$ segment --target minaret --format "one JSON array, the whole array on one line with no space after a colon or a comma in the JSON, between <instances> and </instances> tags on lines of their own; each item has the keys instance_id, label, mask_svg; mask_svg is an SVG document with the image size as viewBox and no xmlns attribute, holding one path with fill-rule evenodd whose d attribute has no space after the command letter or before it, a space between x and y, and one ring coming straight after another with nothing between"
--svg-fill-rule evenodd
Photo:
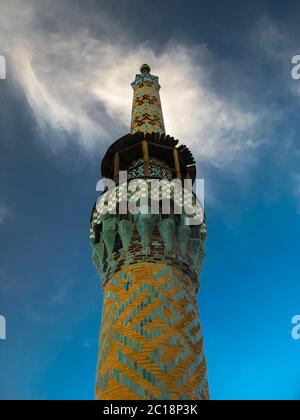
<instances>
[{"instance_id":1,"label":"minaret","mask_svg":"<svg viewBox=\"0 0 300 420\"><path fill-rule=\"evenodd\" d=\"M101 279L103 290L103 307L96 381L96 398L107 400L123 399L128 400L144 399L151 400L204 400L209 398L208 385L202 331L200 323L197 301L202 263L205 257L204 246L206 231L203 219L197 224L188 224L190 209L194 209L197 202L194 194L189 202L183 194L178 198L175 187L168 190L169 181L177 179L181 186L186 178L193 183L196 177L195 159L185 145L178 146L178 140L166 135L159 93L160 87L157 77L151 74L149 66L144 64L132 85L134 92L131 127L131 132L118 140L110 146L102 162L102 176L115 181L115 188L102 194L94 208L92 215L90 236L93 249L93 259ZM158 205L158 211L151 212L148 197L142 211L134 213L121 211L121 202L134 199L137 190L142 203L150 190ZM173 206L169 212L164 211L163 203L168 197L172 204L185 204L183 213L178 215ZM127 181L121 180L120 171L127 171ZM138 186L135 192L128 187L132 181ZM151 184L154 179L158 184ZM198 205L196 213L200 214Z\"/></svg>"}]
</instances>

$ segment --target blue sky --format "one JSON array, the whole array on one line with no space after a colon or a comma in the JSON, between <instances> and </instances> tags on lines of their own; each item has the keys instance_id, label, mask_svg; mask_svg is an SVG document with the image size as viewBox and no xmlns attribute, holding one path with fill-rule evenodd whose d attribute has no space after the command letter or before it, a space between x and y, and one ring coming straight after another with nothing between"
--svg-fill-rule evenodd
<instances>
[{"instance_id":1,"label":"blue sky","mask_svg":"<svg viewBox=\"0 0 300 420\"><path fill-rule=\"evenodd\" d=\"M160 78L162 102L167 132L192 148L198 163L198 175L206 179L207 255L202 275L199 302L205 341L211 395L213 399L300 399L300 342L291 339L292 317L300 312L300 278L299 255L300 220L300 123L299 118L300 82L291 78L291 57L300 53L299 6L298 1L173 1L171 7L168 1L55 1L50 4L43 1L4 0L1 5L0 30L0 51L7 59L7 80L0 80L0 314L7 318L7 341L0 341L0 398L43 399L93 399L101 311L101 285L92 264L89 240L89 218L96 196L95 185L100 176L99 170L100 160L107 146L129 130L132 93L130 85L140 65L146 61Z\"/></svg>"}]
</instances>

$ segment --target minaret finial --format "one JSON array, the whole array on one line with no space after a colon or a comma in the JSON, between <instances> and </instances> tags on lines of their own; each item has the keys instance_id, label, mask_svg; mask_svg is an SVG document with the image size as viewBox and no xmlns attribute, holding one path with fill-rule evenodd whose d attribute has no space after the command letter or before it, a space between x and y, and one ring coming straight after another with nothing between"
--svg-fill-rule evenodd
<instances>
[{"instance_id":1,"label":"minaret finial","mask_svg":"<svg viewBox=\"0 0 300 420\"><path fill-rule=\"evenodd\" d=\"M149 64L143 64L140 69L141 74L137 74L135 80L132 84L134 91L133 106L132 111L131 132L132 134L138 132L143 132L144 134L153 132L163 134L165 133L164 123L159 93L160 87L158 77L151 74L151 70Z\"/></svg>"},{"instance_id":2,"label":"minaret finial","mask_svg":"<svg viewBox=\"0 0 300 420\"><path fill-rule=\"evenodd\" d=\"M142 74L146 73L150 73L151 69L149 65L147 64L143 64L140 69L140 71Z\"/></svg>"}]
</instances>

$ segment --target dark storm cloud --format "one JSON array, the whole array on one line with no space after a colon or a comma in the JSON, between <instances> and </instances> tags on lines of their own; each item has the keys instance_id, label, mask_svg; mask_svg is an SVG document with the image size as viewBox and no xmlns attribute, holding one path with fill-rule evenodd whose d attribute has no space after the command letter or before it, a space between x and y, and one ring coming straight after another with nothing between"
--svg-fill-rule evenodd
<instances>
[{"instance_id":1,"label":"dark storm cloud","mask_svg":"<svg viewBox=\"0 0 300 420\"><path fill-rule=\"evenodd\" d=\"M1 17L1 46L8 56L13 70L13 76L23 92L32 110L35 119L42 132L47 132L49 126L56 131L57 142L64 143L67 135L72 136L88 151L107 143L112 136L128 131L132 93L130 83L143 61L153 62L153 72L159 75L163 88L161 92L166 125L170 133L185 140L189 145L201 144L200 155L202 159L208 158L214 164L229 167L236 155L242 159L246 153L253 152L258 144L257 137L261 140L262 120L265 127L270 117L267 112L242 102L242 93L237 90L229 95L223 95L213 84L213 74L217 58L213 56L205 45L193 44L170 38L157 50L155 42L137 39L128 26L121 25L115 17L98 4L97 9L97 34L89 28L95 28L95 14L92 7L76 6L70 11L70 2L48 2L15 0L3 1ZM13 28L8 24L15 21Z\"/></svg>"}]
</instances>

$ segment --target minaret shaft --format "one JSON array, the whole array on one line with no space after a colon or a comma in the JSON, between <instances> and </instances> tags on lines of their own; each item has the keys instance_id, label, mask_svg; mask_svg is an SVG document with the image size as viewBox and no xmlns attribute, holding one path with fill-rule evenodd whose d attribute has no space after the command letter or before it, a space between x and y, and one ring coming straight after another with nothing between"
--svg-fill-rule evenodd
<instances>
[{"instance_id":1,"label":"minaret shaft","mask_svg":"<svg viewBox=\"0 0 300 420\"><path fill-rule=\"evenodd\" d=\"M131 126L131 134L138 132L148 133L157 132L161 134L165 133L165 129L159 91L160 87L157 76L153 76L150 72L150 67L144 64L141 68L141 74L137 74L135 80L132 84L134 91Z\"/></svg>"},{"instance_id":2,"label":"minaret shaft","mask_svg":"<svg viewBox=\"0 0 300 420\"><path fill-rule=\"evenodd\" d=\"M180 270L162 263L156 264L141 262L137 264L125 266L111 278L104 289L104 305L99 350L98 378L95 396L99 399L161 399L165 400L208 399L208 392L202 334L198 316L196 294L187 276Z\"/></svg>"}]
</instances>

